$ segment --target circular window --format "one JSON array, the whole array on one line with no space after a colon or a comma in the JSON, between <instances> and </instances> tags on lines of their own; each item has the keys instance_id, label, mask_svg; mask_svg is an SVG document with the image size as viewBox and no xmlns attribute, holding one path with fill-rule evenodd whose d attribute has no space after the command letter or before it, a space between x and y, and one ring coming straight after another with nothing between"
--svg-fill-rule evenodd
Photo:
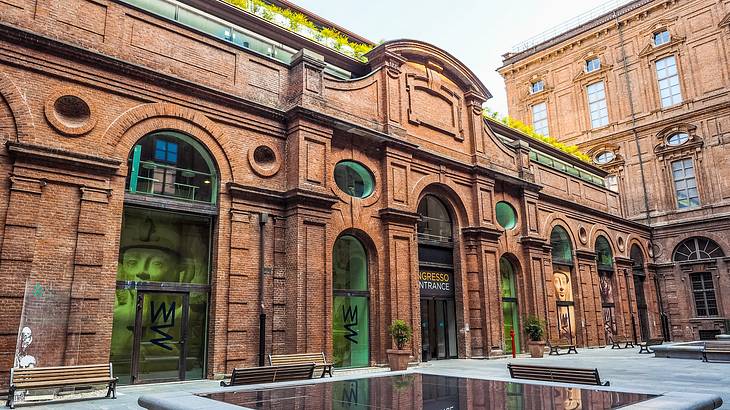
<instances>
[{"instance_id":1,"label":"circular window","mask_svg":"<svg viewBox=\"0 0 730 410\"><path fill-rule=\"evenodd\" d=\"M278 152L275 146L264 145L260 145L253 149L249 150L248 155L249 163L256 174L262 177L270 177L276 174L279 170L281 166L281 156Z\"/></svg>"},{"instance_id":2,"label":"circular window","mask_svg":"<svg viewBox=\"0 0 730 410\"><path fill-rule=\"evenodd\" d=\"M616 156L613 152L609 151L604 151L595 156L594 161L597 164L606 164L614 160Z\"/></svg>"},{"instance_id":3,"label":"circular window","mask_svg":"<svg viewBox=\"0 0 730 410\"><path fill-rule=\"evenodd\" d=\"M683 144L689 140L689 135L686 133L676 133L667 138L667 144L673 146L677 146Z\"/></svg>"},{"instance_id":4,"label":"circular window","mask_svg":"<svg viewBox=\"0 0 730 410\"><path fill-rule=\"evenodd\" d=\"M73 90L64 90L55 91L46 101L44 107L46 117L51 125L58 131L68 136L79 136L87 133L96 125L96 120L94 119L92 106L83 98L75 94Z\"/></svg>"},{"instance_id":5,"label":"circular window","mask_svg":"<svg viewBox=\"0 0 730 410\"><path fill-rule=\"evenodd\" d=\"M334 173L335 182L341 190L351 196L359 198L366 198L372 194L374 189L374 178L372 174L366 167L359 163L352 161L342 161L335 166Z\"/></svg>"},{"instance_id":6,"label":"circular window","mask_svg":"<svg viewBox=\"0 0 730 410\"><path fill-rule=\"evenodd\" d=\"M508 230L514 228L516 225L516 221L517 217L515 209L507 202L502 201L497 203L495 208L496 212L496 218L499 225Z\"/></svg>"}]
</instances>

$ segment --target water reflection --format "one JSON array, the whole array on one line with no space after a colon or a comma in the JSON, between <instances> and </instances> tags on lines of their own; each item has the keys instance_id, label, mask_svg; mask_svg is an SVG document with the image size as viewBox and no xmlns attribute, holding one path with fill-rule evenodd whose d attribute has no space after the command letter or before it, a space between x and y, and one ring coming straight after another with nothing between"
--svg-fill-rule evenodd
<instances>
[{"instance_id":1,"label":"water reflection","mask_svg":"<svg viewBox=\"0 0 730 410\"><path fill-rule=\"evenodd\" d=\"M229 392L212 394L205 396L215 400L250 408L261 409L414 409L437 410L476 409L513 410L532 409L572 410L581 409L612 409L647 400L655 396L641 394L600 391L583 388L571 388L430 375L416 373L406 375L335 381L327 383L305 385L297 387L281 388L242 392Z\"/></svg>"}]
</instances>

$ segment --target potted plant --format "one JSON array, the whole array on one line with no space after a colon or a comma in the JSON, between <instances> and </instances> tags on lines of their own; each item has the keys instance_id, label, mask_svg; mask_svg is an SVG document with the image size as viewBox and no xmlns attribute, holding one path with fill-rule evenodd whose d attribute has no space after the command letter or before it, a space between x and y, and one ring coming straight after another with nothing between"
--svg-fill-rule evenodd
<instances>
[{"instance_id":1,"label":"potted plant","mask_svg":"<svg viewBox=\"0 0 730 410\"><path fill-rule=\"evenodd\" d=\"M542 340L545 328L544 322L536 316L530 315L524 320L524 329L529 339L528 346L532 358L543 358L544 352L545 342Z\"/></svg>"},{"instance_id":2,"label":"potted plant","mask_svg":"<svg viewBox=\"0 0 730 410\"><path fill-rule=\"evenodd\" d=\"M411 351L409 350L405 350L407 343L411 340L412 334L412 328L403 320L397 319L389 327L389 332L396 346L396 349L390 349L386 350L388 357L390 368L392 371L403 370L407 369Z\"/></svg>"}]
</instances>

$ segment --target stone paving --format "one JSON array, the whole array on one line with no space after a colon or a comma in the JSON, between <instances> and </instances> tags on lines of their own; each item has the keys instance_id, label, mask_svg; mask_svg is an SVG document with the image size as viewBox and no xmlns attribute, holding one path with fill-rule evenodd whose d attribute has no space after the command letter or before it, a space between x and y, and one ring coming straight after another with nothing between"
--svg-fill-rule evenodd
<instances>
[{"instance_id":1,"label":"stone paving","mask_svg":"<svg viewBox=\"0 0 730 410\"><path fill-rule=\"evenodd\" d=\"M579 355L546 356L542 359L532 359L524 355L515 359L507 358L492 360L448 360L425 363L416 368L419 372L464 377L470 377L503 380L510 380L506 365L510 362L536 364L547 363L560 366L598 368L602 379L610 381L612 387L636 391L658 393L669 391L716 394L721 396L724 402L723 409L730 409L730 363L704 363L698 360L656 358L652 355L638 354L638 349L613 350L609 348L600 349L578 349ZM75 409L83 410L100 409L139 409L137 398L144 394L172 392L195 392L219 386L219 381L202 380L189 382L119 387L116 401L107 399L66 401L43 405L18 405L18 409L27 408L36 410ZM339 377L347 377L361 372L342 372L334 372ZM381 369L369 369L361 373L367 373ZM97 394L103 397L105 391Z\"/></svg>"}]
</instances>

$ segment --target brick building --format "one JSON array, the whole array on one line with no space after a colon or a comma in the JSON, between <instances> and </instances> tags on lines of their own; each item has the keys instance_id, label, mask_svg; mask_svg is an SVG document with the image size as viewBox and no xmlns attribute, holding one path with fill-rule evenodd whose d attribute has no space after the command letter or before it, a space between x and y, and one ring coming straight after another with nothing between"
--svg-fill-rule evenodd
<instances>
[{"instance_id":1,"label":"brick building","mask_svg":"<svg viewBox=\"0 0 730 410\"><path fill-rule=\"evenodd\" d=\"M662 298L666 332L674 340L714 339L714 334L730 332L730 271L725 254L730 248L730 187L727 176L730 171L727 140L730 136L730 73L727 68L730 57L730 6L725 2L703 1L641 1L626 2L616 9L597 9L562 30L528 40L513 51L504 55L504 64L499 70L505 80L510 114L561 141L578 145L592 156L594 163L609 173L607 186L621 194L623 214L626 218L652 226L651 262L657 270Z\"/></svg>"},{"instance_id":2,"label":"brick building","mask_svg":"<svg viewBox=\"0 0 730 410\"><path fill-rule=\"evenodd\" d=\"M604 171L495 122L483 120L481 105L491 94L469 69L445 51L420 41L394 40L374 47L365 60L281 27L282 9L262 10L251 2L248 12L215 0L79 0L43 3L30 0L9 0L0 13L0 130L3 142L0 163L4 195L0 195L0 368L113 361L115 372L127 383L212 377L238 366L256 366L266 353L323 351L341 367L383 364L391 344L386 328L395 319L405 319L414 329L413 360L490 357L510 350L509 331L515 329L518 349L525 350L520 322L529 313L546 319L550 339L569 339L582 346L604 345L615 335L644 338L660 335L659 306L649 254L650 231L643 224L624 219L619 194L604 188ZM333 27L327 20L308 15L318 27ZM339 28L351 41L368 42ZM276 5L291 10L297 8L280 0Z\"/></svg>"}]
</instances>

